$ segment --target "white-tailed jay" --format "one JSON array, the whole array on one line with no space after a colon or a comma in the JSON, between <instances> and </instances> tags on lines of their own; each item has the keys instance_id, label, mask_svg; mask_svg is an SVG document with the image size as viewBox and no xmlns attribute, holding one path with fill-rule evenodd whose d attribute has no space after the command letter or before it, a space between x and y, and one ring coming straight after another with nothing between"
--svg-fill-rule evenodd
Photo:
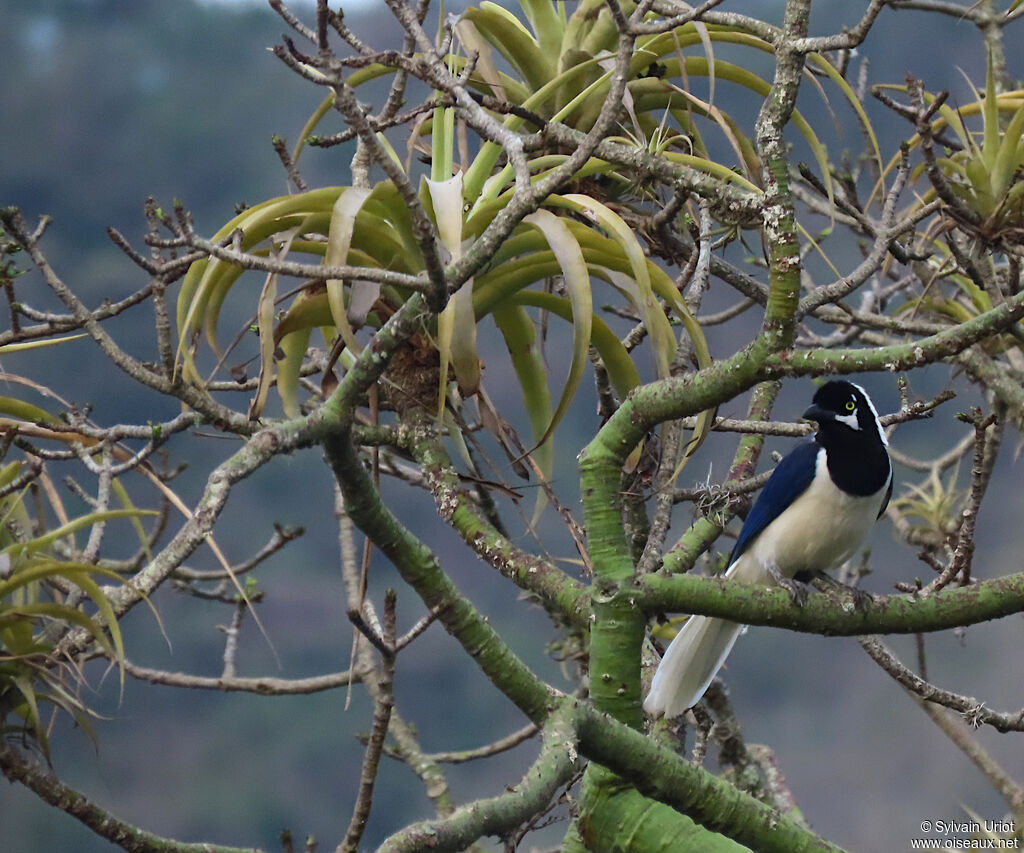
<instances>
[{"instance_id":1,"label":"white-tailed jay","mask_svg":"<svg viewBox=\"0 0 1024 853\"><path fill-rule=\"evenodd\" d=\"M852 557L888 504L892 489L892 471L885 437L874 406L863 388L847 381L829 381L818 390L803 417L818 424L814 439L801 443L782 459L748 514L731 555L725 577L735 583L792 586L791 578L835 567ZM643 708L651 715L677 716L698 702L723 663L744 626L726 619L691 615L671 642L656 672Z\"/></svg>"}]
</instances>

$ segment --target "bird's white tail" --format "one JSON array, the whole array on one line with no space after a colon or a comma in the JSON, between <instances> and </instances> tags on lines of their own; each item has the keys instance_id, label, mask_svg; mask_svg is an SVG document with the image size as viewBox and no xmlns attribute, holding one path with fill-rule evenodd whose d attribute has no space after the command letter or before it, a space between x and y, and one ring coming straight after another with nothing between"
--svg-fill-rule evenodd
<instances>
[{"instance_id":1,"label":"bird's white tail","mask_svg":"<svg viewBox=\"0 0 1024 853\"><path fill-rule=\"evenodd\" d=\"M728 620L703 616L691 616L671 642L655 674L650 691L644 702L644 710L651 715L663 714L668 717L677 716L697 703L722 665L745 626Z\"/></svg>"}]
</instances>

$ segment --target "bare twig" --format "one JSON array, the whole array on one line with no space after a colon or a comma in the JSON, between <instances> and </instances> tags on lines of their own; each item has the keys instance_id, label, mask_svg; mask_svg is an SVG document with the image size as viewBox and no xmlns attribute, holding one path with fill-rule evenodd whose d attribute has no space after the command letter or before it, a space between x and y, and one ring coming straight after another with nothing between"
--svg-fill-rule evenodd
<instances>
[{"instance_id":1,"label":"bare twig","mask_svg":"<svg viewBox=\"0 0 1024 853\"><path fill-rule=\"evenodd\" d=\"M383 647L380 664L374 666L372 675L364 676L364 683L369 686L372 680L371 694L374 704L373 721L371 734L365 750L360 773L359 792L345 836L337 849L337 853L356 853L370 813L379 764L393 708L394 651L396 642L396 593L389 588L385 597L383 634L381 638ZM359 656L365 659L364 653Z\"/></svg>"},{"instance_id":2,"label":"bare twig","mask_svg":"<svg viewBox=\"0 0 1024 853\"><path fill-rule=\"evenodd\" d=\"M922 590L922 594L930 594L943 588L958 577L960 585L967 585L970 581L970 570L975 547L974 536L977 516L993 470L1002 429L994 413L984 418L977 408L969 414L959 416L974 427L974 454L971 475L970 503L962 512L960 524L952 557L943 572ZM986 431L993 426L991 437L986 436Z\"/></svg>"},{"instance_id":3,"label":"bare twig","mask_svg":"<svg viewBox=\"0 0 1024 853\"><path fill-rule=\"evenodd\" d=\"M527 741L537 734L540 729L536 724L531 723L514 732L487 745L473 749L456 751L432 753L425 756L434 762L456 764L463 763L493 756L509 750Z\"/></svg>"},{"instance_id":4,"label":"bare twig","mask_svg":"<svg viewBox=\"0 0 1024 853\"><path fill-rule=\"evenodd\" d=\"M916 675L908 668L876 637L864 637L859 640L862 647L879 666L911 693L925 700L958 712L973 729L986 724L1001 732L1024 731L1024 709L1010 712L999 712L988 709L984 703L974 698L944 690Z\"/></svg>"}]
</instances>

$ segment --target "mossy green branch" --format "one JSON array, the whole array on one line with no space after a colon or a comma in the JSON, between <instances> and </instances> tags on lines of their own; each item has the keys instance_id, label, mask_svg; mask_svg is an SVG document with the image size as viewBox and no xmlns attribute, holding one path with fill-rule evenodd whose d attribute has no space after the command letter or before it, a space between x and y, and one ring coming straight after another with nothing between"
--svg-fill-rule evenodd
<instances>
[{"instance_id":1,"label":"mossy green branch","mask_svg":"<svg viewBox=\"0 0 1024 853\"><path fill-rule=\"evenodd\" d=\"M619 776L618 786L613 778L602 779L600 769L590 774L595 790L586 790L581 800L580 831L590 850L600 853L615 851L716 851L741 849L716 836L701 832L689 846L682 846L683 833L694 834L678 813L687 814L709 831L728 832L729 838L761 853L804 853L808 851L841 851L800 825L669 750L636 731L616 723L587 705L579 704L576 716L580 752ZM642 794L674 808L665 810L622 788L623 779ZM613 824L609 821L621 816L625 822Z\"/></svg>"},{"instance_id":2,"label":"mossy green branch","mask_svg":"<svg viewBox=\"0 0 1024 853\"><path fill-rule=\"evenodd\" d=\"M723 520L699 517L665 555L661 565L664 570L671 573L689 571L700 556L715 540L722 530L720 523L724 525L732 514L730 510ZM740 439L733 461L723 486L727 491L730 484L753 477L756 472L756 466L763 446L764 436L749 433ZM781 386L778 382L763 383L755 388L748 408L747 419L751 421L766 421L770 419L772 409Z\"/></svg>"},{"instance_id":3,"label":"mossy green branch","mask_svg":"<svg viewBox=\"0 0 1024 853\"><path fill-rule=\"evenodd\" d=\"M380 377L397 348L415 332L419 330L424 319L429 313L424 295L417 293L410 297L374 335L323 405L309 417L311 425L321 427L326 432L334 431L340 426L346 426L353 423L355 410L364 403L366 393Z\"/></svg>"},{"instance_id":4,"label":"mossy green branch","mask_svg":"<svg viewBox=\"0 0 1024 853\"><path fill-rule=\"evenodd\" d=\"M744 853L749 849L720 834L710 832L693 819L677 811L670 806L647 797L635 789L623 784L622 779L601 766L592 763L585 774L581 794L581 805L578 823L583 840L583 848L589 853L648 853L655 851L666 853Z\"/></svg>"},{"instance_id":5,"label":"mossy green branch","mask_svg":"<svg viewBox=\"0 0 1024 853\"><path fill-rule=\"evenodd\" d=\"M592 595L590 656L591 668L591 695L597 707L630 726L639 728L642 722L639 649L646 629L646 616L630 597L618 591L633 578L634 568L632 554L622 524L622 505L619 491L621 462L616 463L615 450L592 444L581 455L580 469L589 553L594 565L594 578Z\"/></svg>"},{"instance_id":6,"label":"mossy green branch","mask_svg":"<svg viewBox=\"0 0 1024 853\"><path fill-rule=\"evenodd\" d=\"M240 848L203 842L188 843L158 836L120 820L59 779L48 769L28 760L16 750L14 746L0 739L0 770L11 782L18 782L31 790L46 802L80 821L97 835L106 839L129 853L261 853L256 848Z\"/></svg>"},{"instance_id":7,"label":"mossy green branch","mask_svg":"<svg viewBox=\"0 0 1024 853\"><path fill-rule=\"evenodd\" d=\"M686 388L684 396L700 397L702 392L726 389L720 400L731 398L757 381L759 365L767 354L762 344L762 350L748 349L748 359L735 358L714 365L697 375L703 381L688 383L694 377L668 380L641 387L630 397L581 454L579 466L589 551L594 567L591 637L591 694L597 708L638 729L642 722L640 672L640 648L646 627L646 617L628 588L634 575L632 555L622 524L620 487L620 471L626 456L644 436L628 413L636 413L638 398L656 406L662 402L658 392L673 392L681 385Z\"/></svg>"},{"instance_id":8,"label":"mossy green branch","mask_svg":"<svg viewBox=\"0 0 1024 853\"><path fill-rule=\"evenodd\" d=\"M439 516L456 530L467 544L484 560L521 588L539 596L544 606L566 622L582 628L586 628L589 605L586 587L560 570L550 561L524 551L516 546L490 523L467 493L437 433L435 418L420 410L406 412L406 422L400 428L400 436L405 447L418 462L436 503Z\"/></svg>"},{"instance_id":9,"label":"mossy green branch","mask_svg":"<svg viewBox=\"0 0 1024 853\"><path fill-rule=\"evenodd\" d=\"M659 423L693 415L728 401L760 381L789 377L839 375L879 371L898 372L919 367L958 355L977 343L1004 330L1024 317L1024 292L1020 292L994 308L953 327L911 342L871 348L788 350L773 352L763 336L729 358L696 373L651 382L636 389L605 424L580 457L596 460L589 468L591 478L606 478L610 473L598 461L620 467L634 447ZM585 472L581 465L581 482ZM584 482L584 502L587 494Z\"/></svg>"},{"instance_id":10,"label":"mossy green branch","mask_svg":"<svg viewBox=\"0 0 1024 853\"><path fill-rule=\"evenodd\" d=\"M639 652L647 628L647 616L634 596L620 591L605 597L595 585L592 601L592 616L590 636L590 696L595 706L631 727L639 729L643 722Z\"/></svg>"},{"instance_id":11,"label":"mossy green branch","mask_svg":"<svg viewBox=\"0 0 1024 853\"><path fill-rule=\"evenodd\" d=\"M970 376L985 387L995 398L1006 406L1014 419L1019 423L1024 422L1024 389L1016 375L994 359L980 348L973 348L960 354L958 360L966 369Z\"/></svg>"},{"instance_id":12,"label":"mossy green branch","mask_svg":"<svg viewBox=\"0 0 1024 853\"><path fill-rule=\"evenodd\" d=\"M747 624L780 627L798 631L837 636L873 634L933 632L995 619L1024 611L1024 573L1018 573L960 588L948 587L929 597L906 595L879 596L855 605L853 601L837 602L828 595L811 595L803 606L793 603L787 591L778 588L741 586L716 577L648 575L636 582L636 600L650 612L682 612L729 618Z\"/></svg>"},{"instance_id":13,"label":"mossy green branch","mask_svg":"<svg viewBox=\"0 0 1024 853\"><path fill-rule=\"evenodd\" d=\"M1018 293L998 306L956 326L911 342L867 349L848 349L783 351L768 357L765 366L770 377L842 374L877 371L897 372L924 366L959 354L975 344L1006 329L1024 316L1024 293Z\"/></svg>"},{"instance_id":14,"label":"mossy green branch","mask_svg":"<svg viewBox=\"0 0 1024 853\"><path fill-rule=\"evenodd\" d=\"M786 5L783 31L775 42L775 72L771 89L761 108L755 127L755 142L761 163L764 186L763 233L768 246L769 262L769 293L762 331L772 351L791 346L794 340L800 288L800 246L792 194L789 184L789 155L783 132L794 111L804 65L804 56L791 46L807 35L811 0L789 0Z\"/></svg>"},{"instance_id":15,"label":"mossy green branch","mask_svg":"<svg viewBox=\"0 0 1024 853\"><path fill-rule=\"evenodd\" d=\"M427 849L440 853L458 853L485 836L503 836L519 827L533 815L541 814L562 788L579 769L575 745L576 739L569 708L561 708L552 714L543 727L543 744L539 755L520 783L503 794L487 799L478 799L443 818L411 824L386 840L378 849L378 853L410 853Z\"/></svg>"},{"instance_id":16,"label":"mossy green branch","mask_svg":"<svg viewBox=\"0 0 1024 853\"><path fill-rule=\"evenodd\" d=\"M436 556L396 518L386 506L354 448L347 430L340 430L325 440L324 445L328 461L343 493L345 509L352 521L394 565L405 582L415 590L427 607L439 614L438 619L485 673L494 685L516 704L534 722L541 722L554 706L556 694L522 662L444 572Z\"/></svg>"}]
</instances>

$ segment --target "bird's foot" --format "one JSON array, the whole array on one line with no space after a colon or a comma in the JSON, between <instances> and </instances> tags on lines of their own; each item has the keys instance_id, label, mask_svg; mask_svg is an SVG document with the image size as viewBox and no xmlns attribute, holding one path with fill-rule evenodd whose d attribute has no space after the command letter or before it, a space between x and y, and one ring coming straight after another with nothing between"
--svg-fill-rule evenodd
<instances>
[{"instance_id":1,"label":"bird's foot","mask_svg":"<svg viewBox=\"0 0 1024 853\"><path fill-rule=\"evenodd\" d=\"M773 581L779 586L787 591L790 597L792 603L802 607L806 604L809 596L810 590L807 584L801 581L784 576L776 568L770 568L769 573Z\"/></svg>"},{"instance_id":2,"label":"bird's foot","mask_svg":"<svg viewBox=\"0 0 1024 853\"><path fill-rule=\"evenodd\" d=\"M868 591L842 583L823 573L819 573L814 579L814 586L834 600L839 602L852 601L854 608L859 611L865 611L873 602L873 596Z\"/></svg>"}]
</instances>

